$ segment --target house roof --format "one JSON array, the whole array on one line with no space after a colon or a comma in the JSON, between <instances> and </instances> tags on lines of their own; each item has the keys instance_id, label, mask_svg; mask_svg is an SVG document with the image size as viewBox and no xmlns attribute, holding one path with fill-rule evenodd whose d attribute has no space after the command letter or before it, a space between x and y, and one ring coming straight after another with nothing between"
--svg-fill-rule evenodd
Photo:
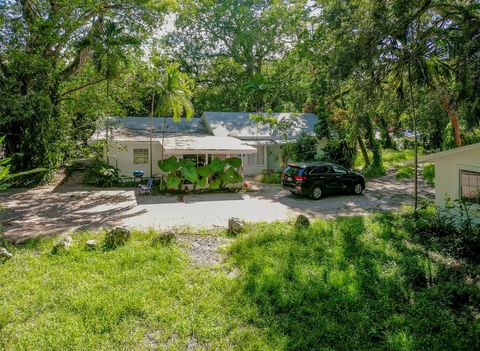
<instances>
[{"instance_id":1,"label":"house roof","mask_svg":"<svg viewBox=\"0 0 480 351\"><path fill-rule=\"evenodd\" d=\"M251 112L204 112L203 118L215 136L230 136L245 139L262 139L281 140L282 138L278 133L274 131L267 125L257 125L249 116L257 113ZM295 118L295 122L288 135L288 139L294 139L303 131L312 134L314 133L314 127L318 120L317 114L309 113L302 113L298 114L288 113L275 113L267 115L278 119L291 118Z\"/></svg>"},{"instance_id":2,"label":"house roof","mask_svg":"<svg viewBox=\"0 0 480 351\"><path fill-rule=\"evenodd\" d=\"M177 151L180 153L188 153L189 150L195 150L196 153L202 152L209 153L235 153L252 154L257 153L257 149L236 138L230 137L222 137L207 135L182 135L184 136L165 137L164 144L164 149L171 151Z\"/></svg>"},{"instance_id":3,"label":"house roof","mask_svg":"<svg viewBox=\"0 0 480 351\"><path fill-rule=\"evenodd\" d=\"M150 117L113 117L108 119L109 131L112 139L119 141L141 141L150 137ZM176 123L172 118L168 118L158 117L153 117L153 125L152 136L154 140L162 137L163 133L163 126L166 121L165 136L193 134L202 134L209 135L208 131L205 127L200 118L193 118L189 120L183 119ZM92 136L92 140L101 140L105 139L105 125Z\"/></svg>"},{"instance_id":4,"label":"house roof","mask_svg":"<svg viewBox=\"0 0 480 351\"><path fill-rule=\"evenodd\" d=\"M238 139L231 137L224 137L212 136L199 118L193 118L190 120L183 119L176 123L172 118L157 117L153 119L152 141L161 143L163 135L163 125L166 121L165 136L163 145L166 150L173 151L177 150L180 153L188 153L188 151L211 153L238 153L249 154L258 152L255 148ZM117 141L138 141L145 142L150 140L150 117L133 117L119 118L115 117L108 120L110 138ZM104 140L106 136L104 128L96 132L92 139L95 140Z\"/></svg>"},{"instance_id":5,"label":"house roof","mask_svg":"<svg viewBox=\"0 0 480 351\"><path fill-rule=\"evenodd\" d=\"M456 154L459 153L478 149L480 153L480 144L480 143L475 143L477 144L473 144L444 151L430 154L419 158L418 161L420 163L430 162L440 158L451 156Z\"/></svg>"}]
</instances>

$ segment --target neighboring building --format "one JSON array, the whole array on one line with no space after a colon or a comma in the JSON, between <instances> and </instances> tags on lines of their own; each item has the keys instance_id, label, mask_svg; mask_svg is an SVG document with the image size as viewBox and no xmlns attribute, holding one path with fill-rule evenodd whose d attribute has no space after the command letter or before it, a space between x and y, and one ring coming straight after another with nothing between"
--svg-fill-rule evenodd
<instances>
[{"instance_id":1,"label":"neighboring building","mask_svg":"<svg viewBox=\"0 0 480 351\"><path fill-rule=\"evenodd\" d=\"M202 116L202 120L210 133L216 136L231 137L235 137L256 148L258 153L243 156L243 162L245 175L255 175L266 169L280 170L282 165L280 152L282 145L290 142L294 142L301 132L305 132L312 135L315 134L315 125L318 121L317 115L310 113L302 113L298 114L288 113L278 113L268 114L269 117L273 117L279 119L290 118L294 121L291 129L286 137L280 135L267 125L257 125L254 121L250 119L251 112L204 112ZM319 144L320 149L324 147L326 143L326 139L322 139Z\"/></svg>"},{"instance_id":2,"label":"neighboring building","mask_svg":"<svg viewBox=\"0 0 480 351\"><path fill-rule=\"evenodd\" d=\"M472 204L475 210L480 210L480 143L470 145L428 155L420 158L419 163L433 162L435 165L435 200L438 207L444 208L448 200L455 200L462 199Z\"/></svg>"},{"instance_id":3,"label":"neighboring building","mask_svg":"<svg viewBox=\"0 0 480 351\"><path fill-rule=\"evenodd\" d=\"M205 112L201 118L182 119L177 123L170 118L166 118L165 140L162 146L162 138L164 118L160 117L153 118L152 143L152 155L150 155L150 118L142 117L110 118L108 122L109 144L108 161L113 166L119 168L121 175L131 177L134 170L142 170L146 176L150 176L150 157L152 157L152 176L158 175L160 171L157 165L162 156L163 149L165 159L174 154L179 158L189 158L200 164L208 163L213 157L225 158L234 156L242 158L243 169L244 175L255 175L266 169L279 170L281 166L280 151L282 144L292 141L303 131L314 135L314 126L318 119L315 114L306 113L295 116L285 113L269 115L278 118L294 118L295 123L288 135L286 140L266 126L258 126L249 117L250 113L239 113ZM91 141L106 140L106 128L94 133Z\"/></svg>"}]
</instances>

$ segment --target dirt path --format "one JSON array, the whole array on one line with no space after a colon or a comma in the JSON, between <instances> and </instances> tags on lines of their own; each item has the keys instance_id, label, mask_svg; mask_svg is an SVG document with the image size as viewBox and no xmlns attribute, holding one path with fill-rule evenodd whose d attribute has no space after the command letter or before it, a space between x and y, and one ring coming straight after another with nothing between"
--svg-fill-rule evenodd
<instances>
[{"instance_id":1,"label":"dirt path","mask_svg":"<svg viewBox=\"0 0 480 351\"><path fill-rule=\"evenodd\" d=\"M175 196L137 196L132 188L123 188L106 190L66 183L62 185L47 186L34 189L16 189L0 194L0 203L7 209L0 213L0 222L4 224L6 236L14 240L20 240L41 235L53 234L82 229L96 229L107 226L121 225L129 227L166 229L181 226L200 228L225 227L229 217L236 217L249 222L284 220L301 213L314 217L331 218L339 216L365 214L375 210L395 210L406 204L411 204L413 196L413 184L412 180L398 181L392 175L369 181L363 196L346 195L326 197L318 201L295 197L278 186L269 186L261 185L259 191L247 193L233 193L199 194L181 197ZM433 199L434 189L420 181L420 196Z\"/></svg>"},{"instance_id":2,"label":"dirt path","mask_svg":"<svg viewBox=\"0 0 480 351\"><path fill-rule=\"evenodd\" d=\"M178 242L185 247L186 252L191 257L193 264L204 265L211 265L221 263L222 259L222 255L220 251L221 247L226 246L231 240L224 237L217 236L191 235L180 234L176 236Z\"/></svg>"}]
</instances>

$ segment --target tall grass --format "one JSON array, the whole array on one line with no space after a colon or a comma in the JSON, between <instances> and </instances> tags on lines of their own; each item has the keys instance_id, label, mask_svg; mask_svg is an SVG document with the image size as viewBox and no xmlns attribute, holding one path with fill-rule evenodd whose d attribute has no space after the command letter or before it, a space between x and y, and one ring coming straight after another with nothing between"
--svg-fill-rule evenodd
<instances>
[{"instance_id":1,"label":"tall grass","mask_svg":"<svg viewBox=\"0 0 480 351\"><path fill-rule=\"evenodd\" d=\"M378 215L371 217L342 218L335 221L318 221L308 230L298 230L280 223L261 226L237 240L230 250L233 260L242 270L239 288L260 310L264 324L274 326L276 332L285 335L285 349L297 350L469 350L477 348L480 337L479 303L480 295L478 287L465 281L459 271L446 265L438 258L431 257L419 246L415 244L399 218L393 215Z\"/></svg>"},{"instance_id":2,"label":"tall grass","mask_svg":"<svg viewBox=\"0 0 480 351\"><path fill-rule=\"evenodd\" d=\"M431 245L425 246L421 228L410 216L397 213L315 221L309 229L295 229L293 223L254 224L234 240L226 252L227 263L215 266L199 266L191 262L181 243L151 245L155 232L134 232L131 240L123 247L108 251L87 251L83 249L86 240L99 235L89 232L75 235L72 250L52 255L51 250L57 239L51 238L34 240L21 247L12 248L15 258L0 265L0 350L150 350L154 349L241 350L477 350L480 337L480 309L479 268L445 256L448 251L436 250L438 243L431 234L427 238ZM432 222L431 214L420 213L424 225Z\"/></svg>"},{"instance_id":3,"label":"tall grass","mask_svg":"<svg viewBox=\"0 0 480 351\"><path fill-rule=\"evenodd\" d=\"M414 159L414 150L408 149L401 150L397 150L383 149L382 152L382 159L383 165L386 169L390 168L397 167L403 164L403 162ZM361 153L358 153L355 163L354 168L362 168L364 165L364 160L362 157ZM368 151L370 161L373 157L371 151Z\"/></svg>"},{"instance_id":4,"label":"tall grass","mask_svg":"<svg viewBox=\"0 0 480 351\"><path fill-rule=\"evenodd\" d=\"M223 271L219 269L191 265L188 257L179 245L150 245L154 232L135 232L132 240L124 247L111 251L84 251L83 244L89 238L95 237L95 233L85 233L74 236L74 246L69 252L53 255L51 249L57 239L44 239L32 241L23 247L12 248L14 259L0 265L0 350L115 350L186 349L194 346L199 349L261 349L274 344L275 340L267 340L263 330L252 325L249 321L256 318L255 308L251 309L236 296L232 279Z\"/></svg>"},{"instance_id":5,"label":"tall grass","mask_svg":"<svg viewBox=\"0 0 480 351\"><path fill-rule=\"evenodd\" d=\"M422 171L422 175L426 182L431 185L435 185L435 165L433 164L428 164L426 165L425 165Z\"/></svg>"}]
</instances>

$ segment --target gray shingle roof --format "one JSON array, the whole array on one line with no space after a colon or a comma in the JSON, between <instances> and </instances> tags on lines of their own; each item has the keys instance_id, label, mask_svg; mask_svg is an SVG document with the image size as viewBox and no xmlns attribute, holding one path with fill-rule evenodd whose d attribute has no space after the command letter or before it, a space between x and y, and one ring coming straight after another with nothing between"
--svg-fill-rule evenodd
<instances>
[{"instance_id":1,"label":"gray shingle roof","mask_svg":"<svg viewBox=\"0 0 480 351\"><path fill-rule=\"evenodd\" d=\"M138 141L149 138L150 134L150 117L113 117L108 120L110 132L112 137L117 140L138 140ZM175 122L172 118L167 118L166 121L165 136L188 135L192 134L201 135L211 135L205 127L200 118L194 118L187 120L182 118L179 122ZM153 117L153 138L160 138L162 134L164 121L164 117ZM92 139L96 140L105 138L105 125L103 125L95 134Z\"/></svg>"},{"instance_id":2,"label":"gray shingle roof","mask_svg":"<svg viewBox=\"0 0 480 351\"><path fill-rule=\"evenodd\" d=\"M189 120L182 118L179 122L175 122L172 118L166 118L166 126L165 133L191 133L208 132L203 125L200 118L193 118ZM148 131L150 124L150 117L124 117L126 118L115 117L108 120L111 127L116 126L123 128L139 131ZM164 118L162 117L153 117L153 127L154 131L163 131Z\"/></svg>"},{"instance_id":3,"label":"gray shingle roof","mask_svg":"<svg viewBox=\"0 0 480 351\"><path fill-rule=\"evenodd\" d=\"M248 117L254 112L204 112L203 117L208 123L214 135L219 136L231 136L243 139L267 139L280 140L281 136L266 125L258 125ZM295 118L294 125L289 134L287 139L294 139L303 131L313 135L314 127L318 120L317 115L312 113L302 113L298 114L288 113L275 113L267 115L280 119L287 118Z\"/></svg>"}]
</instances>

